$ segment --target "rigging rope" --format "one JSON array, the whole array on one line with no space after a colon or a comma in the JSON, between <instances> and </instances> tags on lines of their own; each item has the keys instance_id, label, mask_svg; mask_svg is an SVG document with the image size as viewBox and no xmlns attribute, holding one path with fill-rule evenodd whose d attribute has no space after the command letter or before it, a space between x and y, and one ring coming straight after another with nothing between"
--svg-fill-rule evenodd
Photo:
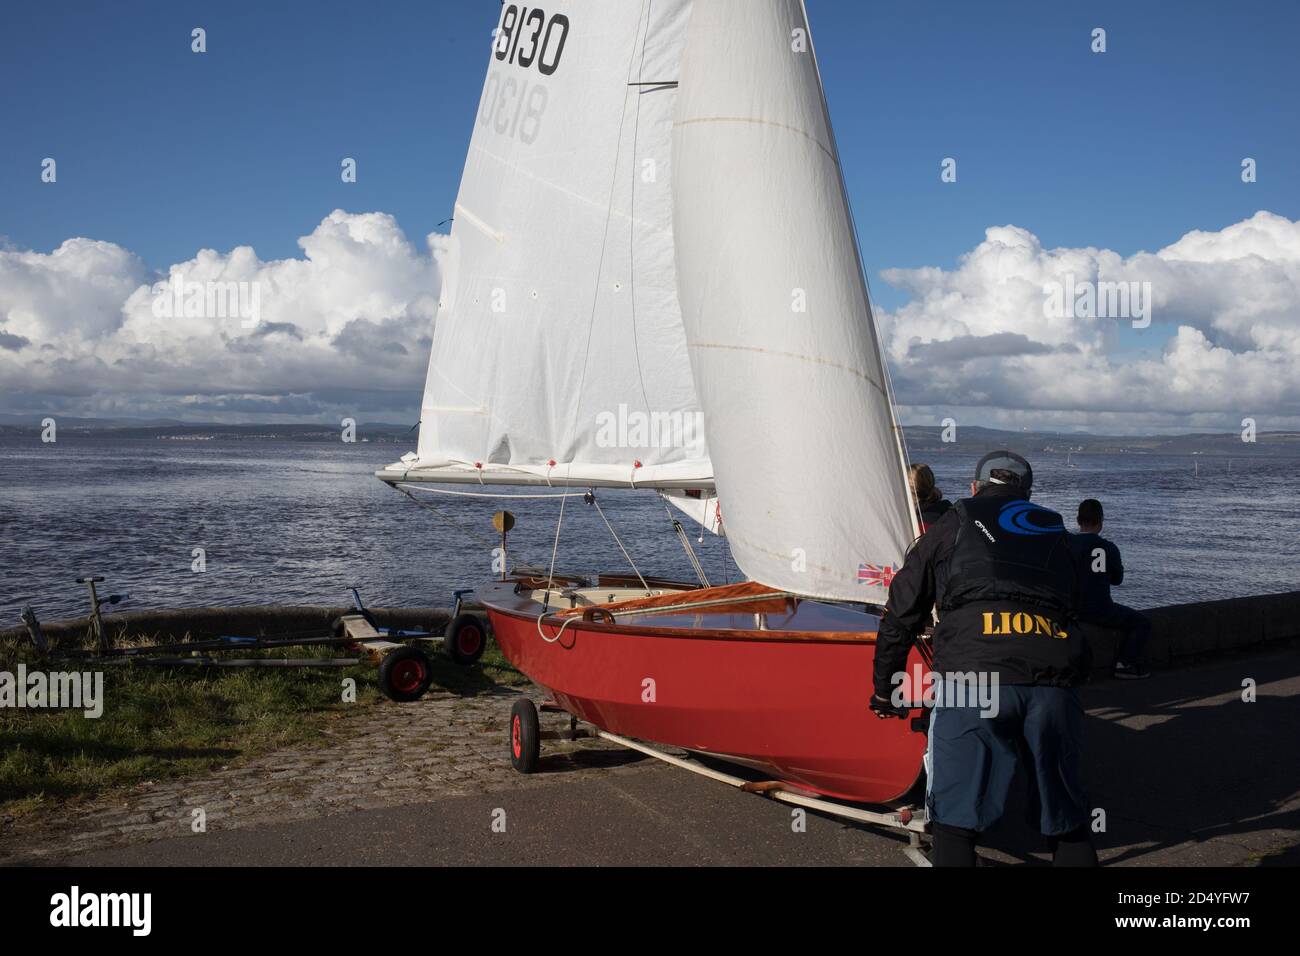
<instances>
[{"instance_id":1,"label":"rigging rope","mask_svg":"<svg viewBox=\"0 0 1300 956\"><path fill-rule=\"evenodd\" d=\"M597 512L609 530L619 548L637 576L644 588L649 591L649 586L625 547L612 525L604 514L596 498L594 490L589 490L585 500L595 506Z\"/></svg>"},{"instance_id":2,"label":"rigging rope","mask_svg":"<svg viewBox=\"0 0 1300 956\"><path fill-rule=\"evenodd\" d=\"M411 485L408 490L442 495L482 498L524 499L549 499L565 497L579 497L586 493L581 492L521 494L490 493L486 492L466 492ZM404 491L408 488L402 483L397 483Z\"/></svg>"},{"instance_id":3,"label":"rigging rope","mask_svg":"<svg viewBox=\"0 0 1300 956\"><path fill-rule=\"evenodd\" d=\"M478 544L486 544L490 547L496 546L475 532L469 530L458 522L444 514L433 505L419 500L409 490L396 483L394 487L413 501L417 506L431 511L442 520L452 526Z\"/></svg>"},{"instance_id":4,"label":"rigging rope","mask_svg":"<svg viewBox=\"0 0 1300 956\"><path fill-rule=\"evenodd\" d=\"M674 518L673 522L675 530L685 550L695 572L703 587L707 588L711 586L700 562L680 521Z\"/></svg>"},{"instance_id":5,"label":"rigging rope","mask_svg":"<svg viewBox=\"0 0 1300 956\"><path fill-rule=\"evenodd\" d=\"M468 529L463 525L446 515L439 509L431 504L418 499L408 490L396 482L392 487L404 494L418 506L432 512L442 520L479 545L484 546L490 551L495 549L499 546L499 542L488 539ZM518 568L519 564L512 559L511 554L506 555L513 568ZM525 562L525 567L533 566L531 562Z\"/></svg>"},{"instance_id":6,"label":"rigging rope","mask_svg":"<svg viewBox=\"0 0 1300 956\"><path fill-rule=\"evenodd\" d=\"M708 588L710 584L703 567L693 548L681 522L674 516L668 503L661 491L660 496L671 523L686 553L696 575L703 587Z\"/></svg>"},{"instance_id":7,"label":"rigging rope","mask_svg":"<svg viewBox=\"0 0 1300 956\"><path fill-rule=\"evenodd\" d=\"M542 615L538 619L540 633L540 622L549 609L550 594L554 584L553 576L561 529L568 495L564 495L561 499L561 506L558 518L550 565L548 572L547 590L543 605Z\"/></svg>"}]
</instances>

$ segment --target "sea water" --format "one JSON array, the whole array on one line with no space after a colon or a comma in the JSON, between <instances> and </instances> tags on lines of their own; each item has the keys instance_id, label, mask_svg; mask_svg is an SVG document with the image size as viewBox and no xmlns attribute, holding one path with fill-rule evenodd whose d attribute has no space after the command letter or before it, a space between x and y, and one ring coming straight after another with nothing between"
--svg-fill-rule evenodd
<instances>
[{"instance_id":1,"label":"sea water","mask_svg":"<svg viewBox=\"0 0 1300 956\"><path fill-rule=\"evenodd\" d=\"M480 498L420 494L421 506L372 477L374 470L396 460L410 447L394 443L320 443L268 440L119 439L61 434L55 444L35 438L0 438L0 626L17 625L20 606L31 603L43 620L86 614L89 602L77 576L103 574L100 594L130 592L124 609L274 603L345 604L353 586L370 605L448 605L452 589L472 586L493 577L493 511L507 508L518 518L506 544L513 557L545 568L550 563L561 499ZM1095 496L1106 508L1105 534L1120 546L1127 573L1115 598L1138 607L1300 589L1300 462L1254 454L1233 458L1173 456L1128 454L1072 456L1024 450L1036 470L1035 500L1063 512L1071 529L1079 500ZM663 504L653 492L599 491L601 506L642 573L695 580ZM574 573L632 570L593 508L576 495L565 500L556 567ZM742 579L722 540L704 533L682 516L712 584ZM927 457L947 498L966 495L977 453L948 452ZM496 494L532 493L530 489L498 488Z\"/></svg>"}]
</instances>

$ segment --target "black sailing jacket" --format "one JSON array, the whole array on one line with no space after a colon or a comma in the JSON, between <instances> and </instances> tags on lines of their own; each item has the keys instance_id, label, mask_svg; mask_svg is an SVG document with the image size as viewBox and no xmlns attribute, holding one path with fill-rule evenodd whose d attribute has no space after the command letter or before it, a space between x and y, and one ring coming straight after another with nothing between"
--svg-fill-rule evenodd
<instances>
[{"instance_id":1,"label":"black sailing jacket","mask_svg":"<svg viewBox=\"0 0 1300 956\"><path fill-rule=\"evenodd\" d=\"M953 505L948 500L940 498L933 502L920 506L918 512L923 531L936 524L943 514L950 510Z\"/></svg>"},{"instance_id":2,"label":"black sailing jacket","mask_svg":"<svg viewBox=\"0 0 1300 956\"><path fill-rule=\"evenodd\" d=\"M875 693L888 698L893 688L891 677L902 670L915 635L931 622L931 608L938 606L940 618L933 637L935 671L996 673L1003 684L1074 685L1086 678L1088 663L1084 637L1074 625L1078 599L1077 568L1063 523L1058 513L1030 503L1016 487L993 485L958 503L916 541L892 582L877 641L874 672Z\"/></svg>"}]
</instances>

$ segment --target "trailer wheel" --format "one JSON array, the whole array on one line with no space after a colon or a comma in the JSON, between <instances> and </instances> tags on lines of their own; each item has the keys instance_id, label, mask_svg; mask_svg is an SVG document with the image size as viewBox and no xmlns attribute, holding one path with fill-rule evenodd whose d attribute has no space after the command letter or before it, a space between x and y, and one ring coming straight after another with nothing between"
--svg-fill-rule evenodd
<instances>
[{"instance_id":1,"label":"trailer wheel","mask_svg":"<svg viewBox=\"0 0 1300 956\"><path fill-rule=\"evenodd\" d=\"M510 732L511 760L515 769L522 773L532 773L536 770L540 752L540 734L537 710L533 703L524 697L514 703L511 711Z\"/></svg>"},{"instance_id":2,"label":"trailer wheel","mask_svg":"<svg viewBox=\"0 0 1300 956\"><path fill-rule=\"evenodd\" d=\"M430 660L423 650L414 646L405 646L386 655L379 667L378 681L381 692L391 700L399 702L411 702L419 699L427 692L432 680L432 669Z\"/></svg>"},{"instance_id":3,"label":"trailer wheel","mask_svg":"<svg viewBox=\"0 0 1300 956\"><path fill-rule=\"evenodd\" d=\"M474 663L480 659L486 647L487 635L483 621L478 616L468 613L462 613L452 620L445 634L444 646L451 659L459 665L466 666Z\"/></svg>"}]
</instances>

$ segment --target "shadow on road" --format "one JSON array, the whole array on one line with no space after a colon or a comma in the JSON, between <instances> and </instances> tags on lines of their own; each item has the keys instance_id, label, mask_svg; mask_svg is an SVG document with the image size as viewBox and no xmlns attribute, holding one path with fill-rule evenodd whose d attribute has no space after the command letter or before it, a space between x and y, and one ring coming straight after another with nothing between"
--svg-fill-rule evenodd
<instances>
[{"instance_id":1,"label":"shadow on road","mask_svg":"<svg viewBox=\"0 0 1300 956\"><path fill-rule=\"evenodd\" d=\"M1243 848L1232 856L1274 865L1300 864L1297 848L1274 850L1295 842L1294 831L1300 827L1300 810L1295 805L1300 786L1300 660L1293 653L1231 656L1209 666L1165 671L1144 682L1108 680L1080 689L1087 712L1087 776L1091 804L1105 813L1106 830L1093 837L1105 863L1204 863L1205 843L1216 840ZM999 829L989 836L986 844L1031 864L1045 862L1028 854L1047 852L1043 842L1024 821L1023 781L1017 781L1017 801ZM1243 680L1255 681L1256 701L1243 702Z\"/></svg>"}]
</instances>

